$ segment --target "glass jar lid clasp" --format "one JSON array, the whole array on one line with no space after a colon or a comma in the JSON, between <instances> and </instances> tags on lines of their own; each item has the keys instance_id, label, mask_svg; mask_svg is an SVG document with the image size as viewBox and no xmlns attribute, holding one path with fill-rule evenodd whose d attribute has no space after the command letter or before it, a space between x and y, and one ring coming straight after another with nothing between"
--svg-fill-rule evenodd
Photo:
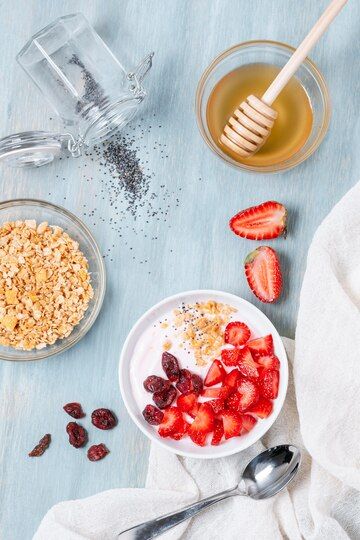
<instances>
[{"instance_id":1,"label":"glass jar lid clasp","mask_svg":"<svg viewBox=\"0 0 360 540\"><path fill-rule=\"evenodd\" d=\"M131 82L130 87L130 91L137 97L141 98L145 97L146 93L141 83L152 66L152 59L154 55L154 52L149 53L136 67L134 71L127 73L127 79Z\"/></svg>"}]
</instances>

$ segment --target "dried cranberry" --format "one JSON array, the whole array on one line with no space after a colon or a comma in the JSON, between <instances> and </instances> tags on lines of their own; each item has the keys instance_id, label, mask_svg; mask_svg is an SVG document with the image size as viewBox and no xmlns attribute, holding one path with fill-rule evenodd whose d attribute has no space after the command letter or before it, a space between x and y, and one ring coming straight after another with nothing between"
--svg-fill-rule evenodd
<instances>
[{"instance_id":1,"label":"dried cranberry","mask_svg":"<svg viewBox=\"0 0 360 540\"><path fill-rule=\"evenodd\" d=\"M67 404L63 406L64 411L72 417L76 419L84 418L85 414L84 412L83 412L81 404L76 402L72 402Z\"/></svg>"},{"instance_id":2,"label":"dried cranberry","mask_svg":"<svg viewBox=\"0 0 360 540\"><path fill-rule=\"evenodd\" d=\"M164 390L160 392L155 392L153 395L153 400L159 409L164 409L172 404L172 403L176 397L177 393L175 387L170 385L170 389Z\"/></svg>"},{"instance_id":3,"label":"dried cranberry","mask_svg":"<svg viewBox=\"0 0 360 540\"><path fill-rule=\"evenodd\" d=\"M117 421L115 416L109 409L101 408L93 411L91 416L91 420L94 426L102 430L106 430L114 428L117 423Z\"/></svg>"},{"instance_id":4,"label":"dried cranberry","mask_svg":"<svg viewBox=\"0 0 360 540\"><path fill-rule=\"evenodd\" d=\"M66 430L69 436L69 440L70 444L76 448L79 448L85 445L87 441L87 431L79 424L75 422L69 422L66 427Z\"/></svg>"},{"instance_id":5,"label":"dried cranberry","mask_svg":"<svg viewBox=\"0 0 360 540\"><path fill-rule=\"evenodd\" d=\"M92 445L88 450L87 452L87 456L90 461L97 461L103 459L109 452L109 451L106 446L102 443L101 443L97 445Z\"/></svg>"},{"instance_id":6,"label":"dried cranberry","mask_svg":"<svg viewBox=\"0 0 360 540\"><path fill-rule=\"evenodd\" d=\"M39 442L34 448L28 455L31 457L38 457L42 455L49 446L51 441L51 436L50 434L46 434Z\"/></svg>"},{"instance_id":7,"label":"dried cranberry","mask_svg":"<svg viewBox=\"0 0 360 540\"><path fill-rule=\"evenodd\" d=\"M142 413L144 418L149 424L154 425L158 425L162 422L164 414L163 412L156 407L150 404L147 404Z\"/></svg>"},{"instance_id":8,"label":"dried cranberry","mask_svg":"<svg viewBox=\"0 0 360 540\"><path fill-rule=\"evenodd\" d=\"M180 372L179 379L176 385L176 388L182 393L192 392L193 388L192 375L190 371L186 369L181 369Z\"/></svg>"},{"instance_id":9,"label":"dried cranberry","mask_svg":"<svg viewBox=\"0 0 360 540\"><path fill-rule=\"evenodd\" d=\"M167 352L164 352L162 356L162 366L166 375L171 382L175 382L178 381L180 374L180 370L178 361L175 356Z\"/></svg>"},{"instance_id":10,"label":"dried cranberry","mask_svg":"<svg viewBox=\"0 0 360 540\"><path fill-rule=\"evenodd\" d=\"M149 375L145 380L143 384L146 391L153 393L169 389L171 384L170 381L158 376L154 375Z\"/></svg>"},{"instance_id":11,"label":"dried cranberry","mask_svg":"<svg viewBox=\"0 0 360 540\"><path fill-rule=\"evenodd\" d=\"M193 388L193 392L197 394L198 395L202 392L203 388L203 382L202 378L198 375L196 374L192 374L191 376Z\"/></svg>"}]
</instances>

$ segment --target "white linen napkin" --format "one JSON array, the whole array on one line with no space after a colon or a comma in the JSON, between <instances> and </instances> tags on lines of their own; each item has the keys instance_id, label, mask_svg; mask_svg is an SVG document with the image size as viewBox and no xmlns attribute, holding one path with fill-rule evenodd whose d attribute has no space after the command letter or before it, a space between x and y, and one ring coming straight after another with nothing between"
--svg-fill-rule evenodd
<instances>
[{"instance_id":1,"label":"white linen napkin","mask_svg":"<svg viewBox=\"0 0 360 540\"><path fill-rule=\"evenodd\" d=\"M232 498L211 508L190 521L181 524L161 537L165 539L212 540L245 538L267 540L288 539L335 540L360 539L360 450L359 443L360 411L359 389L360 381L360 242L360 184L357 184L338 204L318 229L310 249L300 300L294 367L295 389L291 371L287 397L282 411L274 425L262 440L241 454L222 459L204 461L177 457L154 445L151 449L146 489L114 489L82 500L63 502L54 506L46 515L34 537L35 540L75 540L86 539L109 540L128 527L176 509L204 497L235 485L240 471L253 456L265 448L282 443L293 443L301 447L303 456L300 472L288 489L272 499L257 502L241 497ZM284 338L291 368L294 356L294 342Z\"/></svg>"}]
</instances>

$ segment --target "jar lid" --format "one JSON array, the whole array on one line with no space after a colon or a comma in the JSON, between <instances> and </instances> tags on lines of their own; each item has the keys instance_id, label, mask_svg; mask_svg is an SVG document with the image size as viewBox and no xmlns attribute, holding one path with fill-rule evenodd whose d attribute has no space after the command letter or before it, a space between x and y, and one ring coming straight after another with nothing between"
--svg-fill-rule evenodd
<instances>
[{"instance_id":1,"label":"jar lid","mask_svg":"<svg viewBox=\"0 0 360 540\"><path fill-rule=\"evenodd\" d=\"M0 140L0 161L11 167L39 167L51 162L62 154L64 138L61 134L42 131L30 131L10 135Z\"/></svg>"}]
</instances>

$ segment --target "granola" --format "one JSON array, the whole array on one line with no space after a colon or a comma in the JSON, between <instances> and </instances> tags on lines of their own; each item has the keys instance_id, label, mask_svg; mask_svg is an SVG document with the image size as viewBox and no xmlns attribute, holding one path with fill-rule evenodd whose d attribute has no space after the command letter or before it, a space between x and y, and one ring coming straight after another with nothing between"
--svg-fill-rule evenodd
<instances>
[{"instance_id":1,"label":"granola","mask_svg":"<svg viewBox=\"0 0 360 540\"><path fill-rule=\"evenodd\" d=\"M75 326L79 323L88 307L93 294L87 260L79 248L79 244L58 226L49 226L47 222L38 224L33 220L6 222L0 226L0 344L22 350L42 349L57 340L69 336Z\"/></svg>"},{"instance_id":2,"label":"granola","mask_svg":"<svg viewBox=\"0 0 360 540\"><path fill-rule=\"evenodd\" d=\"M236 312L236 309L226 304L220 303L212 300L206 302L191 304L182 304L179 309L174 310L174 323L176 328L182 333L182 337L194 353L196 364L199 366L204 366L219 355L224 344L224 328L230 320L231 315Z\"/></svg>"}]
</instances>

